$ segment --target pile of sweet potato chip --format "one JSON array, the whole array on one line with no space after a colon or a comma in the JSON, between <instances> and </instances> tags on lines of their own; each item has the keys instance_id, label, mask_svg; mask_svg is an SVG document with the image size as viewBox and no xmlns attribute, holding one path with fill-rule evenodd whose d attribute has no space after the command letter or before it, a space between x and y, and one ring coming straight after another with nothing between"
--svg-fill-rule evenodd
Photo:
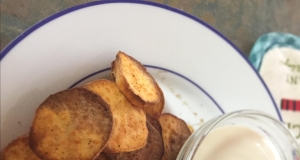
<instances>
[{"instance_id":1,"label":"pile of sweet potato chip","mask_svg":"<svg viewBox=\"0 0 300 160\"><path fill-rule=\"evenodd\" d=\"M171 114L167 113L162 114L165 102L163 93L159 86L143 65L138 61L122 52L119 52L112 64L111 74L112 80L101 79L85 84L84 86L62 91L49 96L37 109L30 131L28 135L24 135L16 139L3 149L1 153L1 160L9 160L16 159L23 160L27 159L60 160L141 160L149 159L154 160L171 160L176 159L177 155L184 143L191 133L186 123L182 120Z\"/></svg>"}]
</instances>

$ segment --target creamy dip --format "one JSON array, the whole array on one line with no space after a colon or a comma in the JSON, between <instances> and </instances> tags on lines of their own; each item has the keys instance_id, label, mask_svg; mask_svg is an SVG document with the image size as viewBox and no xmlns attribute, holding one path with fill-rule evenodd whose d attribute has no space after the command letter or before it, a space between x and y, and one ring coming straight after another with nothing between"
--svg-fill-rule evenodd
<instances>
[{"instance_id":1,"label":"creamy dip","mask_svg":"<svg viewBox=\"0 0 300 160\"><path fill-rule=\"evenodd\" d=\"M279 157L274 148L268 140L263 136L257 132L247 127L235 126L229 126L223 127L217 129L213 131L207 136L198 149L193 159L194 160L279 160Z\"/></svg>"}]
</instances>

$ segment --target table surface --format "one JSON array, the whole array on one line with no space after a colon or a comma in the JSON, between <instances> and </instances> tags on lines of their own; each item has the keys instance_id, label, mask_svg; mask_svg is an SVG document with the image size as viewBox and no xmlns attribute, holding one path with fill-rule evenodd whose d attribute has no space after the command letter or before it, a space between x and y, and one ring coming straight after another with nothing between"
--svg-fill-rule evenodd
<instances>
[{"instance_id":1,"label":"table surface","mask_svg":"<svg viewBox=\"0 0 300 160\"><path fill-rule=\"evenodd\" d=\"M291 33L300 36L300 0L253 0L249 1L239 0L155 0L153 1L170 6L184 11L199 18L212 26L219 31L229 39L230 39L247 57L256 39L263 34L271 32L282 32ZM89 2L94 0L0 0L1 10L1 50L15 38L25 30L39 21L55 13L78 4Z\"/></svg>"}]
</instances>

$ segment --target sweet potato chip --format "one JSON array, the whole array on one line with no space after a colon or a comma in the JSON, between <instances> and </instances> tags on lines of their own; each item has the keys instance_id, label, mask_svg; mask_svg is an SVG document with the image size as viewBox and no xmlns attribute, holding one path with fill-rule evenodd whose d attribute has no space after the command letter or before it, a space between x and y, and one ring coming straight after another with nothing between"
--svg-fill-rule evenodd
<instances>
[{"instance_id":1,"label":"sweet potato chip","mask_svg":"<svg viewBox=\"0 0 300 160\"><path fill-rule=\"evenodd\" d=\"M98 156L101 151L103 150L107 143L111 134L113 125L113 119L111 111L107 103L100 97L87 89L81 88L76 88L59 92L47 98L38 108L30 131L29 142L31 148L41 159L62 160L86 160L93 159Z\"/></svg>"},{"instance_id":2,"label":"sweet potato chip","mask_svg":"<svg viewBox=\"0 0 300 160\"><path fill-rule=\"evenodd\" d=\"M3 149L1 153L1 160L40 160L40 158L29 148L29 144L28 135L23 135L14 140Z\"/></svg>"},{"instance_id":3,"label":"sweet potato chip","mask_svg":"<svg viewBox=\"0 0 300 160\"><path fill-rule=\"evenodd\" d=\"M159 118L162 113L162 111L164 107L165 102L164 98L161 98L161 99L158 103L152 104L145 104L143 108L144 111L154 117ZM163 97L163 93L161 89L158 85L159 84L156 84L157 88L157 90L160 94Z\"/></svg>"},{"instance_id":4,"label":"sweet potato chip","mask_svg":"<svg viewBox=\"0 0 300 160\"><path fill-rule=\"evenodd\" d=\"M165 103L163 93L162 91L152 76L148 73L146 69L142 64L132 57L122 52L118 52L116 58L114 62L112 62L111 76L113 80L116 84L119 89L124 95L128 100L128 101L134 105L142 108L148 113L153 116L158 118L161 114Z\"/></svg>"},{"instance_id":5,"label":"sweet potato chip","mask_svg":"<svg viewBox=\"0 0 300 160\"><path fill-rule=\"evenodd\" d=\"M147 145L143 148L140 149L132 152L112 153L105 153L105 155L108 159L109 160L147 160L145 159L154 160L161 160L162 157L164 152L164 147L163 140L161 134L149 123L151 122L147 122L147 127L149 131L147 142Z\"/></svg>"},{"instance_id":6,"label":"sweet potato chip","mask_svg":"<svg viewBox=\"0 0 300 160\"><path fill-rule=\"evenodd\" d=\"M162 132L164 143L164 154L162 159L165 160L175 160L181 148L185 142L191 134L191 133L187 125L184 121L173 115L168 113L167 113L160 115L159 121L162 127Z\"/></svg>"},{"instance_id":7,"label":"sweet potato chip","mask_svg":"<svg viewBox=\"0 0 300 160\"><path fill-rule=\"evenodd\" d=\"M106 147L103 152L113 153L126 152L137 150L144 147L147 142L148 132L146 124L146 116L142 109L138 107L133 106L124 96L119 90L115 83L109 80L101 79L102 80L97 80L89 83L82 87L92 91L100 96L110 105L112 112L115 124L112 133L112 135Z\"/></svg>"}]
</instances>

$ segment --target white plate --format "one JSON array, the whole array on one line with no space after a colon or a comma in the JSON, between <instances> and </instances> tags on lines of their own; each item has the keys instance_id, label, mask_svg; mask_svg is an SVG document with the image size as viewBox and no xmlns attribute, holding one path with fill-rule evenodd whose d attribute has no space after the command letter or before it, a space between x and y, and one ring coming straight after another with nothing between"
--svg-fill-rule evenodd
<instances>
[{"instance_id":1,"label":"white plate","mask_svg":"<svg viewBox=\"0 0 300 160\"><path fill-rule=\"evenodd\" d=\"M166 100L165 112L170 112L185 120L196 128L206 121L225 112L246 109L257 109L268 113L276 118L282 119L268 90L262 80L245 58L234 45L218 32L200 20L181 11L155 3L144 1L123 2L119 1L96 1L71 8L51 16L35 25L23 33L2 51L1 56L1 149L13 139L22 134L28 133L34 114L35 110L42 101L51 94L70 87L82 84L97 78L108 77L110 64L119 50L126 52L147 66L148 70L156 79L164 92Z\"/></svg>"}]
</instances>

